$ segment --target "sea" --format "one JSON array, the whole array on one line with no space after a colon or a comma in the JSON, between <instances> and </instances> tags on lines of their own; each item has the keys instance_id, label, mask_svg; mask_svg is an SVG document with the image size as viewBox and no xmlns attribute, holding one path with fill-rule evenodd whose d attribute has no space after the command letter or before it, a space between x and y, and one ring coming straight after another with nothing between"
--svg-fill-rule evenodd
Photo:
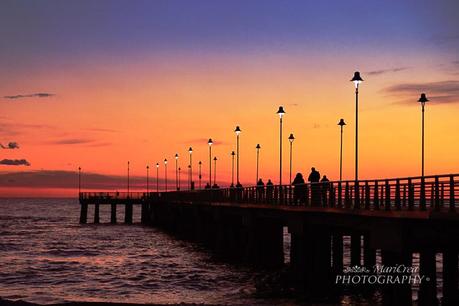
<instances>
[{"instance_id":1,"label":"sea","mask_svg":"<svg viewBox=\"0 0 459 306\"><path fill-rule=\"evenodd\" d=\"M246 266L227 263L216 258L204 247L195 243L178 239L158 229L141 225L139 208L134 208L134 225L109 225L110 217L109 206L101 206L101 224L79 225L79 204L77 199L0 199L0 297L9 300L20 300L41 304L50 304L74 301L95 302L162 304L194 303L199 304L242 305L313 305L302 298L284 291L266 289L263 285L279 275L272 271L262 271ZM382 301L378 295L366 296L351 294L342 296L332 304L365 305L378 305ZM290 246L290 239L287 229L284 233L284 249L287 263ZM345 264L349 262L349 240L345 239ZM315 301L314 305L326 304L330 306L330 301L319 302ZM119 209L118 220L123 220L123 210ZM413 294L416 299L417 292L416 287ZM437 275L441 286L441 275ZM418 262L415 256L413 265Z\"/></svg>"}]
</instances>

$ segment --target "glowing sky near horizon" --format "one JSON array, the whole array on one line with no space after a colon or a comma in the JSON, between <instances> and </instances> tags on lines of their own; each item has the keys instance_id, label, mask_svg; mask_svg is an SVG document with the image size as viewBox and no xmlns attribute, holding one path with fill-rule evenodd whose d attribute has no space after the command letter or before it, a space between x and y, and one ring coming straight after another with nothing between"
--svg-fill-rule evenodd
<instances>
[{"instance_id":1,"label":"glowing sky near horizon","mask_svg":"<svg viewBox=\"0 0 459 306\"><path fill-rule=\"evenodd\" d=\"M0 165L0 196L18 195L73 194L72 186L57 186L58 175L47 184L20 185L20 175L14 181L5 179L8 174L34 171L37 182L42 171L75 171L80 165L86 172L122 177L126 172L126 162L130 159L132 176L145 176L145 165L169 159L169 180L174 178L173 155L178 152L183 170L188 162L187 148L193 146L194 171L198 160L203 160L203 180L207 180L208 154L207 139L212 138L216 143L212 152L219 158L217 180L223 185L230 181L231 169L230 151L235 149L234 126L241 126L241 180L246 186L255 182L255 144L261 144L260 177L278 182L278 118L275 113L279 105L283 105L287 112L284 123L284 183L288 180L288 134L295 133L293 171L307 173L312 165L331 179L338 179L339 128L336 124L343 117L347 123L344 139L344 178L353 178L355 113L353 84L349 81L354 71L359 70L365 80L360 91L360 178L369 178L420 175L420 107L416 100L424 90L431 99L426 112L426 174L459 173L459 107L459 4L455 1L107 1L4 1L0 3L0 143L18 142L20 149L0 150L0 159L26 159L31 166ZM50 92L50 97L10 97ZM90 181L85 181L85 188L96 188Z\"/></svg>"}]
</instances>

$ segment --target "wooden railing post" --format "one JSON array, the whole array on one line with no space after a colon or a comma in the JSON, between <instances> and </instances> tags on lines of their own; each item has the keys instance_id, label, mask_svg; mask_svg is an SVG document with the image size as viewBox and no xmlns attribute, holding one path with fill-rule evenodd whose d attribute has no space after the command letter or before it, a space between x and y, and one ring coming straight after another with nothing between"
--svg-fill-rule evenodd
<instances>
[{"instance_id":1,"label":"wooden railing post","mask_svg":"<svg viewBox=\"0 0 459 306\"><path fill-rule=\"evenodd\" d=\"M338 208L342 208L342 183L341 180L338 184L338 196L337 194L338 198L337 205Z\"/></svg>"},{"instance_id":2,"label":"wooden railing post","mask_svg":"<svg viewBox=\"0 0 459 306\"><path fill-rule=\"evenodd\" d=\"M378 181L375 181L374 186L374 203L373 201L374 208L375 210L379 210L379 190Z\"/></svg>"},{"instance_id":3,"label":"wooden railing post","mask_svg":"<svg viewBox=\"0 0 459 306\"><path fill-rule=\"evenodd\" d=\"M449 203L449 210L453 212L455 211L455 187L454 176L452 175L451 174L449 183L450 193L449 198L450 196Z\"/></svg>"},{"instance_id":4,"label":"wooden railing post","mask_svg":"<svg viewBox=\"0 0 459 306\"><path fill-rule=\"evenodd\" d=\"M437 175L435 178L435 210L440 210L440 191L439 178Z\"/></svg>"},{"instance_id":5,"label":"wooden railing post","mask_svg":"<svg viewBox=\"0 0 459 306\"><path fill-rule=\"evenodd\" d=\"M395 204L396 210L401 210L401 205L400 188L400 180L398 179L396 180L395 193Z\"/></svg>"},{"instance_id":6,"label":"wooden railing post","mask_svg":"<svg viewBox=\"0 0 459 306\"><path fill-rule=\"evenodd\" d=\"M414 208L414 187L412 183L412 178L408 179L408 210L413 210Z\"/></svg>"},{"instance_id":7,"label":"wooden railing post","mask_svg":"<svg viewBox=\"0 0 459 306\"><path fill-rule=\"evenodd\" d=\"M360 209L360 194L359 185L359 181L357 181L356 180L354 188L355 187L354 204L354 209Z\"/></svg>"},{"instance_id":8,"label":"wooden railing post","mask_svg":"<svg viewBox=\"0 0 459 306\"><path fill-rule=\"evenodd\" d=\"M389 180L385 180L385 210L387 211L391 210L391 202L390 204L391 198L390 193L391 189L390 187Z\"/></svg>"},{"instance_id":9,"label":"wooden railing post","mask_svg":"<svg viewBox=\"0 0 459 306\"><path fill-rule=\"evenodd\" d=\"M346 182L345 189L345 208L350 208L350 197L349 182Z\"/></svg>"},{"instance_id":10,"label":"wooden railing post","mask_svg":"<svg viewBox=\"0 0 459 306\"><path fill-rule=\"evenodd\" d=\"M335 188L333 183L331 182L329 185L329 207L334 207L335 205Z\"/></svg>"},{"instance_id":11,"label":"wooden railing post","mask_svg":"<svg viewBox=\"0 0 459 306\"><path fill-rule=\"evenodd\" d=\"M365 209L368 210L370 209L370 188L369 183L367 180L365 183Z\"/></svg>"},{"instance_id":12,"label":"wooden railing post","mask_svg":"<svg viewBox=\"0 0 459 306\"><path fill-rule=\"evenodd\" d=\"M423 177L421 178L420 195L420 210L425 211L426 209L426 202L425 185L425 178Z\"/></svg>"},{"instance_id":13,"label":"wooden railing post","mask_svg":"<svg viewBox=\"0 0 459 306\"><path fill-rule=\"evenodd\" d=\"M304 202L305 200L305 206L309 206L310 202L309 201L309 184L306 184L305 189L305 197Z\"/></svg>"}]
</instances>

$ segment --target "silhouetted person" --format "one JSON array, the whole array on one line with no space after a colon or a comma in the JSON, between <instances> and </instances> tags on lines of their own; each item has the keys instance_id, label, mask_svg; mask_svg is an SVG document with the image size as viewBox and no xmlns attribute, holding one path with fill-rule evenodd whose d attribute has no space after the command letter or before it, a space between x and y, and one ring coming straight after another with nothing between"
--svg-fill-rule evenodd
<instances>
[{"instance_id":1,"label":"silhouetted person","mask_svg":"<svg viewBox=\"0 0 459 306\"><path fill-rule=\"evenodd\" d=\"M208 183L205 185L205 189L210 189L211 187L209 183Z\"/></svg>"},{"instance_id":2,"label":"silhouetted person","mask_svg":"<svg viewBox=\"0 0 459 306\"><path fill-rule=\"evenodd\" d=\"M304 179L302 174L301 173L297 173L292 183L294 187L293 199L293 203L294 205L298 205L299 203L303 203L305 196L305 188L306 188Z\"/></svg>"},{"instance_id":3,"label":"silhouetted person","mask_svg":"<svg viewBox=\"0 0 459 306\"><path fill-rule=\"evenodd\" d=\"M264 187L265 185L261 178L257 181L256 190L257 202L261 202L263 200L264 196Z\"/></svg>"},{"instance_id":4,"label":"silhouetted person","mask_svg":"<svg viewBox=\"0 0 459 306\"><path fill-rule=\"evenodd\" d=\"M266 199L267 203L272 203L273 201L274 186L271 180L269 178L268 181L266 185Z\"/></svg>"},{"instance_id":5,"label":"silhouetted person","mask_svg":"<svg viewBox=\"0 0 459 306\"><path fill-rule=\"evenodd\" d=\"M311 172L308 178L308 180L311 184L311 206L320 206L321 199L320 194L320 187L319 183L320 179L320 173L313 167L312 166L311 171Z\"/></svg>"},{"instance_id":6,"label":"silhouetted person","mask_svg":"<svg viewBox=\"0 0 459 306\"><path fill-rule=\"evenodd\" d=\"M322 201L322 205L325 206L326 206L327 200L327 193L330 188L330 182L326 175L323 175L322 179L320 181L321 185Z\"/></svg>"}]
</instances>

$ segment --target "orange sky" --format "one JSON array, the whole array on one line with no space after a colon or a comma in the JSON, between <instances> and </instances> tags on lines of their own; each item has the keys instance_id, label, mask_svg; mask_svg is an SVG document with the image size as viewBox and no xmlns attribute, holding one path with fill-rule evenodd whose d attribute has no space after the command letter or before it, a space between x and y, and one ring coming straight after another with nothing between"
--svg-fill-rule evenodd
<instances>
[{"instance_id":1,"label":"orange sky","mask_svg":"<svg viewBox=\"0 0 459 306\"><path fill-rule=\"evenodd\" d=\"M230 152L235 149L234 126L241 126L241 180L244 185L255 184L255 145L261 144L260 177L278 182L278 134L279 120L275 113L279 105L283 105L287 113L284 120L284 182L288 182L288 134L295 134L293 172L308 173L311 165L334 181L339 177L339 119L344 118L347 123L344 134L344 179L353 179L355 114L354 87L350 80L354 71L359 70L365 80L360 89L360 178L373 178L420 175L421 118L420 105L416 101L423 90L432 98L426 109L426 174L459 173L459 143L457 139L459 109L455 100L448 103L434 97L442 94L442 83L456 80L457 70L448 65L456 59L449 50L428 47L418 53L416 47L403 49L366 45L363 56L345 48L308 49L301 45L293 45L281 51L260 48L246 53L228 51L176 52L137 52L134 56L93 54L63 62L52 62L44 69L37 69L30 74L25 73L2 83L1 95L39 92L49 89L55 96L44 98L2 99L3 110L0 119L2 145L14 140L20 144L20 150L0 150L3 159L27 159L32 166L0 166L0 173L58 170L75 171L81 165L83 172L120 176L126 174L126 161L131 160L131 176L145 176L145 165L169 159L169 180L174 178L173 155L179 153L181 167L185 169L188 161L187 147L193 146L194 171L198 160L204 161L203 176L207 181L208 161L207 139L212 138L216 143L212 152L219 158L217 180L222 184L230 182ZM11 182L0 187L0 196L75 195L72 186L55 188L17 187ZM407 85L410 89L388 89L400 84ZM90 181L84 179L83 188L94 188Z\"/></svg>"}]
</instances>

